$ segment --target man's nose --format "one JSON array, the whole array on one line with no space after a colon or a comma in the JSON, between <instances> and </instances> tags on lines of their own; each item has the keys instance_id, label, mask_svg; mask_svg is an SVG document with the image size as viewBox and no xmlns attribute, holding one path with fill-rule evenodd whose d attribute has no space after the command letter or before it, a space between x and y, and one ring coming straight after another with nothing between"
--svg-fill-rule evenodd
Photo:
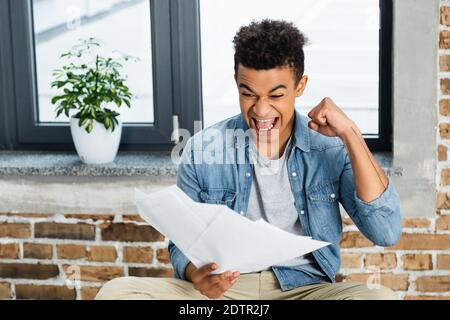
<instances>
[{"instance_id":1,"label":"man's nose","mask_svg":"<svg viewBox=\"0 0 450 320\"><path fill-rule=\"evenodd\" d=\"M273 108L271 104L264 98L259 98L254 106L254 112L257 116L262 117L264 117L270 113L272 108Z\"/></svg>"}]
</instances>

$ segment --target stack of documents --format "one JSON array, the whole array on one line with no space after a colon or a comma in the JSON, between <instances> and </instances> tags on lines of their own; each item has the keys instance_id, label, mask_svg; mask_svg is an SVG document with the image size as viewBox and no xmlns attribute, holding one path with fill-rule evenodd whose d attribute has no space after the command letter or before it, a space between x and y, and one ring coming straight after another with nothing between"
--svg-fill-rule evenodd
<instances>
[{"instance_id":1,"label":"stack of documents","mask_svg":"<svg viewBox=\"0 0 450 320\"><path fill-rule=\"evenodd\" d=\"M135 188L135 205L143 219L172 241L191 262L197 267L214 262L220 267L213 273L220 273L226 271L239 271L243 273L257 272L282 263L329 245L329 243L314 240L309 237L298 236L287 232L272 225L263 220L253 221L235 212L226 206L201 203L195 202L175 185L154 193L147 194Z\"/></svg>"}]
</instances>

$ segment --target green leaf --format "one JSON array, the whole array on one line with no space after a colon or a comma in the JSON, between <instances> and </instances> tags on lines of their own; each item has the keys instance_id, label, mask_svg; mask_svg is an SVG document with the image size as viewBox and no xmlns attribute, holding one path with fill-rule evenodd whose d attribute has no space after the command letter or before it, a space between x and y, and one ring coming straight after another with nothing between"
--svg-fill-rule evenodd
<instances>
[{"instance_id":1,"label":"green leaf","mask_svg":"<svg viewBox=\"0 0 450 320\"><path fill-rule=\"evenodd\" d=\"M105 128L108 129L111 127L111 120L110 118L106 118L105 121Z\"/></svg>"},{"instance_id":2,"label":"green leaf","mask_svg":"<svg viewBox=\"0 0 450 320\"><path fill-rule=\"evenodd\" d=\"M83 127L87 122L89 119L85 118L80 118L79 123L79 127Z\"/></svg>"},{"instance_id":3,"label":"green leaf","mask_svg":"<svg viewBox=\"0 0 450 320\"><path fill-rule=\"evenodd\" d=\"M89 123L86 128L87 133L91 134L90 133L92 132L93 128L93 120L89 120Z\"/></svg>"},{"instance_id":4,"label":"green leaf","mask_svg":"<svg viewBox=\"0 0 450 320\"><path fill-rule=\"evenodd\" d=\"M56 96L52 98L51 103L53 104L57 104L55 103L63 98L64 97L60 96Z\"/></svg>"}]
</instances>

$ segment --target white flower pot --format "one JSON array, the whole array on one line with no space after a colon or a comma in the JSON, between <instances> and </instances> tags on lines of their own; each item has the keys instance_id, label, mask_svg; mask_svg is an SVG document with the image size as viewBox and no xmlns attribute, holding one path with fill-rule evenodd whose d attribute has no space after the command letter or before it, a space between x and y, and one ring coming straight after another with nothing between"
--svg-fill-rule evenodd
<instances>
[{"instance_id":1,"label":"white flower pot","mask_svg":"<svg viewBox=\"0 0 450 320\"><path fill-rule=\"evenodd\" d=\"M83 163L95 165L112 163L116 157L120 144L122 132L122 124L120 120L113 133L112 128L107 130L104 126L96 121L93 122L93 129L91 133L86 133L85 126L81 127L78 126L79 119L72 117L70 123L72 137L78 154Z\"/></svg>"}]
</instances>

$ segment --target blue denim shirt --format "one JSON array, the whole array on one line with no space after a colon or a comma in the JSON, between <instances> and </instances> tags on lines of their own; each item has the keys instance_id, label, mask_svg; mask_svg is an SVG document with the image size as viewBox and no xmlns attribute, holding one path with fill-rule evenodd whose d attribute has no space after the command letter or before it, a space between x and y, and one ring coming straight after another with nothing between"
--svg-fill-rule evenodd
<instances>
[{"instance_id":1,"label":"blue denim shirt","mask_svg":"<svg viewBox=\"0 0 450 320\"><path fill-rule=\"evenodd\" d=\"M288 160L288 171L290 178L290 187L295 199L295 203L301 224L306 235L318 240L329 242L332 244L311 253L320 269L308 265L296 268L272 267L283 291L317 282L335 282L335 276L340 267L340 251L339 247L342 231L342 225L339 207L340 202L358 229L370 240L378 246L390 246L395 244L401 236L401 213L399 199L390 179L387 189L376 199L368 203L357 197L351 163L345 146L339 137L326 137L308 128L308 119L296 112L292 151ZM249 139L228 139L219 149L216 144L211 149L211 142L218 133L245 131L249 128L242 116L238 115L204 130L190 139L185 148L182 157L183 162L178 167L177 184L193 201L214 204L225 204L237 213L245 216L247 209L254 171L248 157ZM174 269L176 278L185 279L185 270L189 262L185 255L171 242L169 242L170 259ZM210 157L223 157L235 160L224 163L213 163ZM237 161L243 155L245 161Z\"/></svg>"}]
</instances>

